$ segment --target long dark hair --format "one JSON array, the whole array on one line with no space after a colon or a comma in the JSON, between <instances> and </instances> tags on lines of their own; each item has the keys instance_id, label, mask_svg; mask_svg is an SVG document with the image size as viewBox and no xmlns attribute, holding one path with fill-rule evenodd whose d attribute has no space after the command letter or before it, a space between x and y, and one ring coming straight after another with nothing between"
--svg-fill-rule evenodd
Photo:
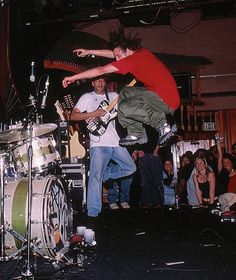
<instances>
[{"instance_id":1,"label":"long dark hair","mask_svg":"<svg viewBox=\"0 0 236 280\"><path fill-rule=\"evenodd\" d=\"M222 162L223 164L223 160L226 159L230 160L232 163L233 169L236 169L236 161L234 157L230 154L228 153L224 153L226 154L223 154L222 158Z\"/></svg>"},{"instance_id":2,"label":"long dark hair","mask_svg":"<svg viewBox=\"0 0 236 280\"><path fill-rule=\"evenodd\" d=\"M125 34L124 28L123 26L119 26L118 29L114 30L116 29L111 30L108 34L112 50L113 49L119 46L122 50L126 50L127 48L134 51L140 50L142 47L141 48L141 43L142 39L140 38L138 38L138 34L133 34L132 31L127 34Z\"/></svg>"}]
</instances>

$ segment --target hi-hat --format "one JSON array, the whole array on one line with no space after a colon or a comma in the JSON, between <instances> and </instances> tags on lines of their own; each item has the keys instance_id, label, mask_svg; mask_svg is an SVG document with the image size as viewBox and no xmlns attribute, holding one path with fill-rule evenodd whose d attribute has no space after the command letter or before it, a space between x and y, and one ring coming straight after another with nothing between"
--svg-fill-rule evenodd
<instances>
[{"instance_id":1,"label":"hi-hat","mask_svg":"<svg viewBox=\"0 0 236 280\"><path fill-rule=\"evenodd\" d=\"M0 132L0 144L9 144L15 142L23 141L29 138L30 136L30 131L29 129L22 126L18 126L17 128L7 130ZM49 133L53 131L57 128L57 125L52 123L48 123L46 124L34 124L33 126L32 133L32 137L38 137Z\"/></svg>"}]
</instances>

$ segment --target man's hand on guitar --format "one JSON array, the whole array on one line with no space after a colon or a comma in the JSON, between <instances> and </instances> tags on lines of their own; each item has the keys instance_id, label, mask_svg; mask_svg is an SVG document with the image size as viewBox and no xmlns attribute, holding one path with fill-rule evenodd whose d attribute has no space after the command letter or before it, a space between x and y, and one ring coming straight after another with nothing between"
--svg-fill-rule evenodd
<instances>
[{"instance_id":1,"label":"man's hand on guitar","mask_svg":"<svg viewBox=\"0 0 236 280\"><path fill-rule=\"evenodd\" d=\"M101 109L98 109L93 112L93 117L101 117L105 116L107 112L105 110Z\"/></svg>"}]
</instances>

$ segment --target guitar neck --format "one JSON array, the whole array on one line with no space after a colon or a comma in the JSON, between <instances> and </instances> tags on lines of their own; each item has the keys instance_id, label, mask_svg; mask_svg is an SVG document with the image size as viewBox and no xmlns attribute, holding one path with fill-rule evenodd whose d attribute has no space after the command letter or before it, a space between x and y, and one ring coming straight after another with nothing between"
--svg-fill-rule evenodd
<instances>
[{"instance_id":1,"label":"guitar neck","mask_svg":"<svg viewBox=\"0 0 236 280\"><path fill-rule=\"evenodd\" d=\"M119 96L117 96L110 104L109 102L109 106L108 104L105 109L106 109L107 112L109 112L115 107L118 102L119 98Z\"/></svg>"},{"instance_id":2,"label":"guitar neck","mask_svg":"<svg viewBox=\"0 0 236 280\"><path fill-rule=\"evenodd\" d=\"M133 86L137 83L136 79L134 79L126 86L131 87Z\"/></svg>"},{"instance_id":3,"label":"guitar neck","mask_svg":"<svg viewBox=\"0 0 236 280\"><path fill-rule=\"evenodd\" d=\"M119 98L119 96L118 96L107 106L106 107L106 111L109 112L115 107L118 102ZM134 79L127 85L127 86L131 87L135 85L137 81Z\"/></svg>"}]
</instances>

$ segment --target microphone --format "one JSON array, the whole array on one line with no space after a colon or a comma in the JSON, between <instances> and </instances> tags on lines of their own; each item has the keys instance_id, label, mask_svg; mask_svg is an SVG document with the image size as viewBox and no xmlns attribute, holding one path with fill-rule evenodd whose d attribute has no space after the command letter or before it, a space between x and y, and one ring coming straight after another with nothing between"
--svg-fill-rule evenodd
<instances>
[{"instance_id":1,"label":"microphone","mask_svg":"<svg viewBox=\"0 0 236 280\"><path fill-rule=\"evenodd\" d=\"M47 75L47 79L45 83L44 95L43 95L41 104L40 108L41 106L41 109L45 109L46 105L47 95L48 95L49 81L49 75Z\"/></svg>"},{"instance_id":2,"label":"microphone","mask_svg":"<svg viewBox=\"0 0 236 280\"><path fill-rule=\"evenodd\" d=\"M35 64L33 60L31 63L31 71L30 80L31 82L35 82L35 71L34 70Z\"/></svg>"}]
</instances>

